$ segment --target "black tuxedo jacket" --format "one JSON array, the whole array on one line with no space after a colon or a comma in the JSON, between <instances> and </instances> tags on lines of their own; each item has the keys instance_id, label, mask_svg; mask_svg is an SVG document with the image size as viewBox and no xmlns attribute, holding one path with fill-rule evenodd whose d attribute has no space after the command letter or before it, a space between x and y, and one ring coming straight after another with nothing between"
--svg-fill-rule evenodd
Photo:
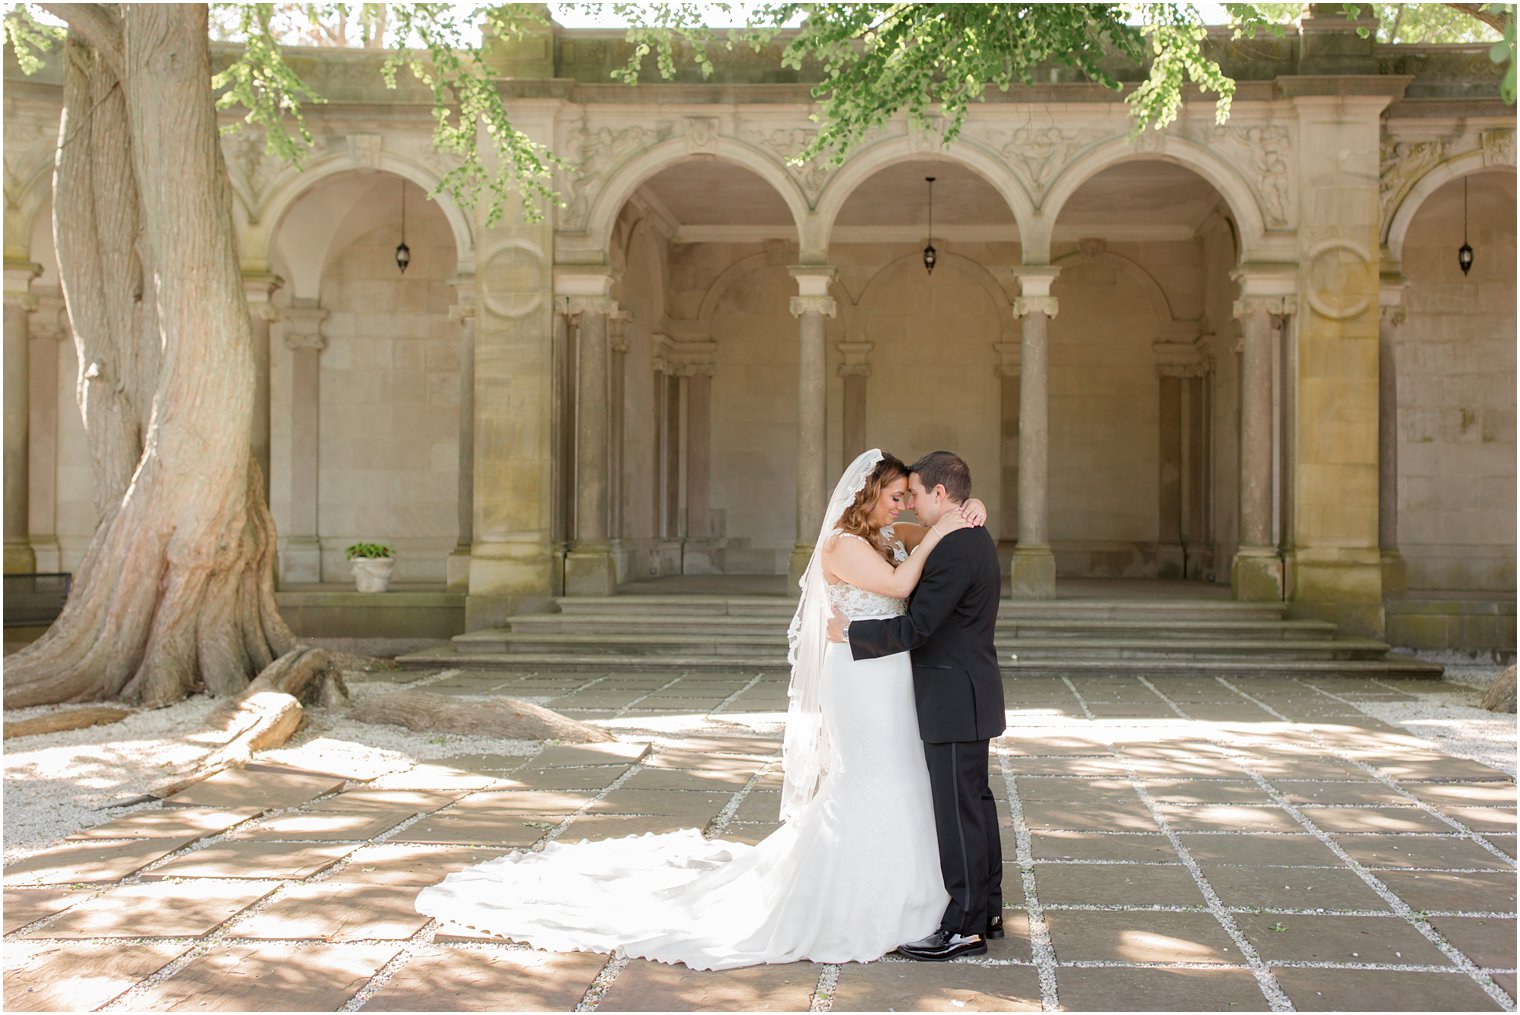
<instances>
[{"instance_id":1,"label":"black tuxedo jacket","mask_svg":"<svg viewBox=\"0 0 1520 1015\"><path fill-rule=\"evenodd\" d=\"M933 549L903 616L884 620L860 620L850 623L849 634L852 656L857 660L910 651L921 738L928 744L988 740L1005 730L1005 709L1002 683L994 646L994 632L1000 597L1000 572L995 543L984 526L957 530L944 537Z\"/></svg>"}]
</instances>

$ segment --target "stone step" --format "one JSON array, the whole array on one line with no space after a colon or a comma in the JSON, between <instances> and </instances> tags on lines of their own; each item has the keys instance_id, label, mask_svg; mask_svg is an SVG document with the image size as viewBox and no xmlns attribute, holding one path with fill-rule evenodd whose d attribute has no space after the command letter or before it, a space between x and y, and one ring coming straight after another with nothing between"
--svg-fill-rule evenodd
<instances>
[{"instance_id":1,"label":"stone step","mask_svg":"<svg viewBox=\"0 0 1520 1015\"><path fill-rule=\"evenodd\" d=\"M1031 661L1072 657L1109 658L1199 657L1204 658L1272 657L1303 659L1339 659L1376 658L1388 650L1387 644L1366 639L1196 638L1174 635L1139 638L1118 638L1083 636L1048 638L997 638L998 654ZM721 635L676 629L615 634L580 630L545 630L523 632L494 629L457 637L454 642L466 651L507 655L538 654L561 651L583 654L628 656L655 655L751 657L780 650L784 656L786 636L781 632Z\"/></svg>"},{"instance_id":2,"label":"stone step","mask_svg":"<svg viewBox=\"0 0 1520 1015\"><path fill-rule=\"evenodd\" d=\"M1267 621L1281 619L1287 607L1281 603L1246 603L1229 600L1105 599L1020 600L1002 599L999 610L1000 620L1021 619L1084 619L1091 618L1175 620L1179 618L1250 620ZM796 607L796 599L782 596L710 597L694 595L639 595L600 597L566 597L555 600L562 614L568 616L649 615L664 616L792 617Z\"/></svg>"},{"instance_id":3,"label":"stone step","mask_svg":"<svg viewBox=\"0 0 1520 1015\"><path fill-rule=\"evenodd\" d=\"M1182 635L1197 638L1236 639L1328 639L1334 637L1336 626L1328 622L1308 620L1168 619L1163 621L1127 618L1094 617L1090 618L1000 618L996 629L1001 638L1111 636L1143 639ZM566 614L546 613L519 615L508 619L511 632L525 634L553 632L592 633L609 636L667 630L719 637L774 634L784 630L787 620L773 616L650 614Z\"/></svg>"},{"instance_id":4,"label":"stone step","mask_svg":"<svg viewBox=\"0 0 1520 1015\"><path fill-rule=\"evenodd\" d=\"M1000 665L1005 678L1089 675L1166 677L1177 676L1226 676L1241 677L1290 676L1346 676L1398 679L1439 679L1443 671L1441 666L1394 654L1376 659L1287 659L1275 657L1239 658L1180 657L1111 659L1074 655L1056 660L1014 660L1000 653ZM469 652L452 643L439 648L401 657L396 662L410 670L444 668L506 670L522 672L715 672L741 674L765 672L785 674L788 668L784 653L760 653L744 659L714 655L643 655L622 657L565 651L511 654Z\"/></svg>"}]
</instances>

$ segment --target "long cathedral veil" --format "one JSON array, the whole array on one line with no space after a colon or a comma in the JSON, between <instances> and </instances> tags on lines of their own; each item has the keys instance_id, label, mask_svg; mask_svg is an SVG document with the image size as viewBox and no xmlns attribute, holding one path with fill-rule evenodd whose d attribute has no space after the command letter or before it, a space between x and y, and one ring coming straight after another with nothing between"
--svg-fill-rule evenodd
<instances>
[{"instance_id":1,"label":"long cathedral veil","mask_svg":"<svg viewBox=\"0 0 1520 1015\"><path fill-rule=\"evenodd\" d=\"M822 571L821 554L827 540L837 531L837 524L884 455L879 449L872 449L858 456L846 469L831 495L809 563L799 582L802 592L798 607L788 631L788 659L791 669L788 712L783 744L784 779L779 817L784 823L799 814L816 793L827 772L831 750L820 704L824 657L828 644L826 627L831 612Z\"/></svg>"}]
</instances>

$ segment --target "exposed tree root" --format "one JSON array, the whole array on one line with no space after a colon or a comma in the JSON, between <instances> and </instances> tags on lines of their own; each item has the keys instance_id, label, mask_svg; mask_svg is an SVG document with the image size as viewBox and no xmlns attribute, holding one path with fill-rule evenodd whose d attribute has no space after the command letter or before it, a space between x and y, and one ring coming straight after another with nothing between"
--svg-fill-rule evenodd
<instances>
[{"instance_id":1,"label":"exposed tree root","mask_svg":"<svg viewBox=\"0 0 1520 1015\"><path fill-rule=\"evenodd\" d=\"M439 732L529 740L558 740L579 743L613 742L616 738L606 731L521 700L506 698L464 701L454 697L420 691L397 691L356 705L350 712L350 717L360 722L393 724L422 732Z\"/></svg>"},{"instance_id":2,"label":"exposed tree root","mask_svg":"<svg viewBox=\"0 0 1520 1015\"><path fill-rule=\"evenodd\" d=\"M73 730L117 722L133 714L132 710L104 707L92 707L58 712L3 724L3 738L7 739Z\"/></svg>"},{"instance_id":3,"label":"exposed tree root","mask_svg":"<svg viewBox=\"0 0 1520 1015\"><path fill-rule=\"evenodd\" d=\"M1516 713L1516 665L1510 665L1492 683L1485 694L1481 706L1490 711Z\"/></svg>"}]
</instances>

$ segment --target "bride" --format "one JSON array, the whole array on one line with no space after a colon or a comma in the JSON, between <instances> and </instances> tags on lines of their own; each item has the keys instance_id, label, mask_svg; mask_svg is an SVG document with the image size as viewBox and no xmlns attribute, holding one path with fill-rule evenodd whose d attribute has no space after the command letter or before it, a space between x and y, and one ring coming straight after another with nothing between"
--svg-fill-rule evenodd
<instances>
[{"instance_id":1,"label":"bride","mask_svg":"<svg viewBox=\"0 0 1520 1015\"><path fill-rule=\"evenodd\" d=\"M970 502L966 515L951 512L931 529L894 522L909 500L907 467L893 456L872 449L852 462L835 488L804 578L802 598L788 633L791 668L780 828L755 846L703 837L697 829L578 843L551 842L540 852L517 852L456 873L419 894L415 908L425 915L555 951L608 951L701 969L723 969L759 963L869 961L936 930L948 901L940 871L928 777L918 731L908 654L854 662L848 646L828 642L825 632L831 604L853 619L900 615L928 555L944 534L986 518L980 502Z\"/></svg>"}]
</instances>

